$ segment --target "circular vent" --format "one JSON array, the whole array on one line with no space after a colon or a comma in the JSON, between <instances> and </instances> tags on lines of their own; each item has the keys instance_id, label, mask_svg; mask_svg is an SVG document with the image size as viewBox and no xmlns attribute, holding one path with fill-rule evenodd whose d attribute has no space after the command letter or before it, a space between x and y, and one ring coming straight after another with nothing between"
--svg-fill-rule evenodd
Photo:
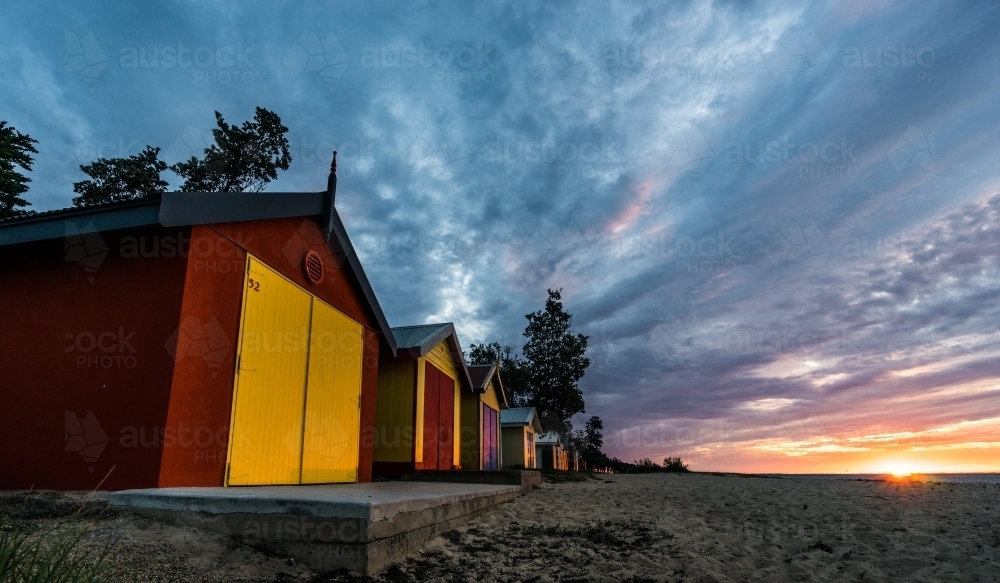
<instances>
[{"instance_id":1,"label":"circular vent","mask_svg":"<svg viewBox=\"0 0 1000 583\"><path fill-rule=\"evenodd\" d=\"M321 283L324 277L324 266L321 257L314 251L310 250L306 253L303 264L306 276L310 282L315 285Z\"/></svg>"}]
</instances>

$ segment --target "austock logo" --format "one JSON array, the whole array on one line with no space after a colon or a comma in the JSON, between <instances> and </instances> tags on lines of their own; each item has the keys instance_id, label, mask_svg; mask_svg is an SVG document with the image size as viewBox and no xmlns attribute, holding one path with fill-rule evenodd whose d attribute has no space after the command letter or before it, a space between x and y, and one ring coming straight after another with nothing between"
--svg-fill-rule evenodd
<instances>
[{"instance_id":1,"label":"austock logo","mask_svg":"<svg viewBox=\"0 0 1000 583\"><path fill-rule=\"evenodd\" d=\"M859 175L858 159L852 151L858 146L858 142L848 143L846 136L839 141L828 140L819 143L813 142L794 143L786 136L780 140L760 141L756 143L734 141L726 143L723 158L731 164L752 164L783 163L799 165L799 177L820 178L848 177L855 178Z\"/></svg>"},{"instance_id":2,"label":"austock logo","mask_svg":"<svg viewBox=\"0 0 1000 583\"><path fill-rule=\"evenodd\" d=\"M293 78L297 78L304 73L315 73L331 84L330 89L331 94L337 89L333 84L339 80L349 65L350 60L346 52L333 32L328 33L326 37L322 39L313 31L304 31L295 43L285 54L282 60L284 65Z\"/></svg>"},{"instance_id":3,"label":"austock logo","mask_svg":"<svg viewBox=\"0 0 1000 583\"><path fill-rule=\"evenodd\" d=\"M588 354L592 355L591 362L597 367L615 368L618 364L618 355L619 349L615 338L616 332L608 330L602 325L596 338L592 338L588 348Z\"/></svg>"},{"instance_id":4,"label":"austock logo","mask_svg":"<svg viewBox=\"0 0 1000 583\"><path fill-rule=\"evenodd\" d=\"M306 424L296 423L290 426L283 434L280 441L289 453L305 455L314 459L318 457L323 459L325 464L338 461L343 451L349 447L357 447L357 442L334 413L328 412L322 416L318 414L307 412ZM241 442L253 443L253 431L247 431L247 435L239 438Z\"/></svg>"},{"instance_id":5,"label":"austock logo","mask_svg":"<svg viewBox=\"0 0 1000 583\"><path fill-rule=\"evenodd\" d=\"M777 423L774 429L776 434L789 441L798 442L806 442L815 436L829 435L827 427L819 417L805 413L780 407L777 414ZM768 411L768 408L758 409Z\"/></svg>"},{"instance_id":6,"label":"austock logo","mask_svg":"<svg viewBox=\"0 0 1000 583\"><path fill-rule=\"evenodd\" d=\"M763 55L763 62L774 77L778 78L787 73L800 73L802 77L811 82L817 82L825 75L832 62L832 57L820 40L814 31L807 34L799 34L787 32L780 38L776 47Z\"/></svg>"},{"instance_id":7,"label":"austock logo","mask_svg":"<svg viewBox=\"0 0 1000 583\"><path fill-rule=\"evenodd\" d=\"M184 42L179 42L174 46L160 46L144 47L126 46L121 49L118 64L122 69L166 69L195 70L194 83L223 83L227 84L250 83L255 80L250 57L255 47L246 47L241 43L216 47L202 46L185 47ZM77 73L92 87L87 88L92 94L93 86L107 68L110 59L92 32L88 32L82 39L75 32L65 31L64 36L65 60L64 70Z\"/></svg>"},{"instance_id":8,"label":"austock logo","mask_svg":"<svg viewBox=\"0 0 1000 583\"><path fill-rule=\"evenodd\" d=\"M88 275L88 279L92 284L95 279L94 275L108 255L109 249L92 222L81 228L71 221L65 221L65 261L78 263Z\"/></svg>"},{"instance_id":9,"label":"austock logo","mask_svg":"<svg viewBox=\"0 0 1000 583\"><path fill-rule=\"evenodd\" d=\"M696 176L704 175L715 154L702 133L692 124L661 136L649 153L650 159L664 171L678 170L689 172Z\"/></svg>"},{"instance_id":10,"label":"austock logo","mask_svg":"<svg viewBox=\"0 0 1000 583\"><path fill-rule=\"evenodd\" d=\"M494 58L492 54L497 47L481 43L461 45L456 47L444 45L440 46L429 46L420 41L417 45L391 46L367 46L362 49L360 63L363 68L390 69L435 69L434 76L436 82L477 83L493 83L496 79Z\"/></svg>"},{"instance_id":11,"label":"austock logo","mask_svg":"<svg viewBox=\"0 0 1000 583\"><path fill-rule=\"evenodd\" d=\"M84 38L80 39L76 33L65 31L65 70L69 72L77 72L90 86L88 90L91 94L94 90L92 86L101 76L108 64L109 59L92 32L88 32Z\"/></svg>"},{"instance_id":12,"label":"austock logo","mask_svg":"<svg viewBox=\"0 0 1000 583\"><path fill-rule=\"evenodd\" d=\"M591 250L593 243L581 230L573 221L563 228L554 222L546 219L541 224L527 245L526 252L544 264L587 253Z\"/></svg>"},{"instance_id":13,"label":"austock logo","mask_svg":"<svg viewBox=\"0 0 1000 583\"><path fill-rule=\"evenodd\" d=\"M196 317L191 315L185 315L178 328L166 341L165 347L175 362L187 357L200 357L212 370L211 375L216 378L218 369L232 348L232 342L214 316L204 324Z\"/></svg>"},{"instance_id":14,"label":"austock logo","mask_svg":"<svg viewBox=\"0 0 1000 583\"><path fill-rule=\"evenodd\" d=\"M230 432L229 425L214 428L206 426L186 426L182 421L175 426L158 427L140 426L126 426L121 429L118 445L124 449L168 449L177 448L189 451L183 455L195 463L225 463ZM244 429L233 434L234 443L245 439L249 431Z\"/></svg>"},{"instance_id":15,"label":"austock logo","mask_svg":"<svg viewBox=\"0 0 1000 583\"><path fill-rule=\"evenodd\" d=\"M935 132L926 133L919 127L910 125L890 149L887 155L888 159L899 174L910 168L921 167L930 172L934 172L936 155L935 146Z\"/></svg>"},{"instance_id":16,"label":"austock logo","mask_svg":"<svg viewBox=\"0 0 1000 583\"><path fill-rule=\"evenodd\" d=\"M831 254L832 248L820 231L815 222L810 222L806 228L802 229L796 221L786 220L782 227L771 239L764 251L774 267L778 267L787 262L794 263L799 263L811 269L821 269Z\"/></svg>"},{"instance_id":17,"label":"austock logo","mask_svg":"<svg viewBox=\"0 0 1000 583\"><path fill-rule=\"evenodd\" d=\"M461 175L465 172L472 160L472 152L470 147L455 128L445 130L437 126L427 126L414 142L411 148L411 158L418 170L424 170L443 177L456 177Z\"/></svg>"},{"instance_id":18,"label":"austock logo","mask_svg":"<svg viewBox=\"0 0 1000 583\"><path fill-rule=\"evenodd\" d=\"M547 219L542 221L530 239L516 241L502 251L507 259L503 262L511 267L510 276L524 285L533 285L545 279L565 265L579 260L583 256L593 252L596 241L587 235L572 221L562 226Z\"/></svg>"},{"instance_id":19,"label":"austock logo","mask_svg":"<svg viewBox=\"0 0 1000 583\"><path fill-rule=\"evenodd\" d=\"M937 539L937 519L930 511L923 508L918 504L907 504L907 508L900 517L900 526L893 529L893 533L901 531L903 540L918 547L926 547L932 545Z\"/></svg>"},{"instance_id":20,"label":"austock logo","mask_svg":"<svg viewBox=\"0 0 1000 583\"><path fill-rule=\"evenodd\" d=\"M647 349L658 362L664 363L672 360L689 366L698 367L704 365L715 345L703 323L696 317L691 317L686 320L676 317L672 317L652 329L646 344Z\"/></svg>"},{"instance_id":21,"label":"austock logo","mask_svg":"<svg viewBox=\"0 0 1000 583\"><path fill-rule=\"evenodd\" d=\"M105 331L97 334L87 331L75 334L71 333L64 333L66 344L64 349L66 354L77 353L75 360L77 368L98 368L102 369L123 368L134 369L137 365L136 350L131 343L136 331L126 333L125 328L120 326L117 331Z\"/></svg>"},{"instance_id":22,"label":"austock logo","mask_svg":"<svg viewBox=\"0 0 1000 583\"><path fill-rule=\"evenodd\" d=\"M65 451L70 452L77 452L89 466L87 470L93 474L94 466L109 442L109 438L98 422L92 411L88 411L86 415L81 419L74 411L65 411L64 435Z\"/></svg>"},{"instance_id":23,"label":"austock logo","mask_svg":"<svg viewBox=\"0 0 1000 583\"><path fill-rule=\"evenodd\" d=\"M330 245L323 243L312 244L311 241L322 241L322 234L314 221L304 220L300 225L296 232L285 244L282 249L283 254L291 266L298 268L302 266L307 251L313 251L319 255L325 268L324 282L328 279L332 281L335 276L334 272L339 270L346 258L345 253L335 254L331 251Z\"/></svg>"},{"instance_id":24,"label":"austock logo","mask_svg":"<svg viewBox=\"0 0 1000 583\"><path fill-rule=\"evenodd\" d=\"M207 149L214 139L210 133L206 133L194 126L187 124L177 136L171 146L166 149L164 153L164 159L168 161L186 161L192 156L202 152Z\"/></svg>"},{"instance_id":25,"label":"austock logo","mask_svg":"<svg viewBox=\"0 0 1000 583\"><path fill-rule=\"evenodd\" d=\"M108 158L127 157L138 152L136 140L127 139L123 136L119 136L116 141L105 140L95 144L88 141L81 142L65 149L67 161L85 163L93 162L99 158Z\"/></svg>"},{"instance_id":26,"label":"austock logo","mask_svg":"<svg viewBox=\"0 0 1000 583\"><path fill-rule=\"evenodd\" d=\"M922 337L925 327L923 322L916 318L912 317L904 317L903 319L891 325L886 343L885 348L890 354L906 357L910 356L917 347L924 343L926 339Z\"/></svg>"},{"instance_id":27,"label":"austock logo","mask_svg":"<svg viewBox=\"0 0 1000 583\"><path fill-rule=\"evenodd\" d=\"M536 41L523 59L526 67L533 78L537 79L545 73L556 74L563 78L578 81L584 77L590 64L590 59L575 33L571 33L565 38L560 38L556 32L548 30Z\"/></svg>"}]
</instances>

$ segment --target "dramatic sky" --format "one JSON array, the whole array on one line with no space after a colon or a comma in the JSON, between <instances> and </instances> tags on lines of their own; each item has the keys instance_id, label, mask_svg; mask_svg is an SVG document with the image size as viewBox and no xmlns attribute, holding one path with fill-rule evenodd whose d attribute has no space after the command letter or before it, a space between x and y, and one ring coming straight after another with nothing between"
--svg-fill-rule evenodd
<instances>
[{"instance_id":1,"label":"dramatic sky","mask_svg":"<svg viewBox=\"0 0 1000 583\"><path fill-rule=\"evenodd\" d=\"M341 151L338 206L392 326L454 320L464 345L489 339L520 344L525 314L542 306L548 288L560 288L577 329L589 335L591 366L582 384L589 414L604 418L608 453L627 460L682 455L695 469L782 472L1000 470L1000 183L996 176L1000 154L1000 6L995 2L816 2L809 4L740 1L404 4L391 8L368 3L111 2L4 2L0 33L0 117L40 141L29 198L37 210L68 206L81 165L97 157L132 155L151 143L172 163L202 149L218 109L231 123L249 119L258 104L278 112L289 129L294 162L269 190L322 190L331 150Z\"/></svg>"}]
</instances>

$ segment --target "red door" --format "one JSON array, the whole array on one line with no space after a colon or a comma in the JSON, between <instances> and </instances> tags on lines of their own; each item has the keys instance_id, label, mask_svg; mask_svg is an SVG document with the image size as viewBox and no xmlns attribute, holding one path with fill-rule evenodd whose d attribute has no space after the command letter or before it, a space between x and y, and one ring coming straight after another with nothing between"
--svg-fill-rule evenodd
<instances>
[{"instance_id":1,"label":"red door","mask_svg":"<svg viewBox=\"0 0 1000 583\"><path fill-rule=\"evenodd\" d=\"M483 403L483 426L482 430L483 440L483 453L484 457L483 470L499 470L499 450L498 452L499 441L497 431L498 412Z\"/></svg>"},{"instance_id":2,"label":"red door","mask_svg":"<svg viewBox=\"0 0 1000 583\"><path fill-rule=\"evenodd\" d=\"M445 470L453 470L454 450L454 427L455 415L454 392L454 380L443 373L439 373L439 418L438 469Z\"/></svg>"},{"instance_id":3,"label":"red door","mask_svg":"<svg viewBox=\"0 0 1000 583\"><path fill-rule=\"evenodd\" d=\"M446 376L428 362L425 368L424 399L423 456L422 469L437 469L439 447L438 447L440 391L440 376Z\"/></svg>"}]
</instances>

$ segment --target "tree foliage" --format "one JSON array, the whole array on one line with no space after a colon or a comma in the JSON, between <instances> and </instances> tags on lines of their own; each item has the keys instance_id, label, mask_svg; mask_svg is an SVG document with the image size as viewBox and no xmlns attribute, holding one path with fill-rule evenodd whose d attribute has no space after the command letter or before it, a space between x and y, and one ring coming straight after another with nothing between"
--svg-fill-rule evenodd
<instances>
[{"instance_id":1,"label":"tree foliage","mask_svg":"<svg viewBox=\"0 0 1000 583\"><path fill-rule=\"evenodd\" d=\"M161 173L167 169L167 164L159 159L160 148L148 146L139 154L123 158L101 158L89 165L81 165L81 170L91 178L74 184L74 191L79 195L73 199L74 206L84 206L136 199L162 194L169 184L161 178Z\"/></svg>"},{"instance_id":2,"label":"tree foliage","mask_svg":"<svg viewBox=\"0 0 1000 583\"><path fill-rule=\"evenodd\" d=\"M581 334L574 334L572 330L572 316L564 310L561 300L561 290L549 290L544 309L526 315L528 324L523 334L527 339L522 352L529 365L527 380L528 404L537 408L540 414L550 412L565 421L574 415L585 411L584 398L578 384L590 363L585 356L588 337Z\"/></svg>"},{"instance_id":3,"label":"tree foliage","mask_svg":"<svg viewBox=\"0 0 1000 583\"><path fill-rule=\"evenodd\" d=\"M215 112L218 127L212 130L215 143L204 150L203 158L192 157L187 161L174 164L169 168L185 179L181 190L191 192L261 192L269 182L277 178L277 170L287 170L291 161L288 141L285 135L288 131L277 114L257 106L253 122L247 121L241 126L227 124L220 112Z\"/></svg>"},{"instance_id":4,"label":"tree foliage","mask_svg":"<svg viewBox=\"0 0 1000 583\"><path fill-rule=\"evenodd\" d=\"M468 359L471 365L490 365L500 362L500 376L506 394L511 407L529 406L528 385L528 363L517 354L516 347L511 345L502 345L498 342L478 344L471 344Z\"/></svg>"},{"instance_id":5,"label":"tree foliage","mask_svg":"<svg viewBox=\"0 0 1000 583\"><path fill-rule=\"evenodd\" d=\"M687 465L683 463L681 457L666 457L663 466L665 472L688 472L689 470Z\"/></svg>"},{"instance_id":6,"label":"tree foliage","mask_svg":"<svg viewBox=\"0 0 1000 583\"><path fill-rule=\"evenodd\" d=\"M688 466L682 462L681 457L666 457L662 466L654 462L648 458L643 458L634 462L624 471L628 473L684 473L689 472Z\"/></svg>"},{"instance_id":7,"label":"tree foliage","mask_svg":"<svg viewBox=\"0 0 1000 583\"><path fill-rule=\"evenodd\" d=\"M34 146L38 141L25 134L21 133L5 121L0 121L0 218L7 218L25 214L23 207L31 206L29 202L20 196L29 190L27 184L31 180L19 171L16 167L26 171L31 171L33 162L32 154L38 153Z\"/></svg>"},{"instance_id":8,"label":"tree foliage","mask_svg":"<svg viewBox=\"0 0 1000 583\"><path fill-rule=\"evenodd\" d=\"M603 423L599 416L591 416L586 423L585 429L573 432L572 439L582 459L587 463L588 467L603 467L605 458L602 451L603 445Z\"/></svg>"}]
</instances>

